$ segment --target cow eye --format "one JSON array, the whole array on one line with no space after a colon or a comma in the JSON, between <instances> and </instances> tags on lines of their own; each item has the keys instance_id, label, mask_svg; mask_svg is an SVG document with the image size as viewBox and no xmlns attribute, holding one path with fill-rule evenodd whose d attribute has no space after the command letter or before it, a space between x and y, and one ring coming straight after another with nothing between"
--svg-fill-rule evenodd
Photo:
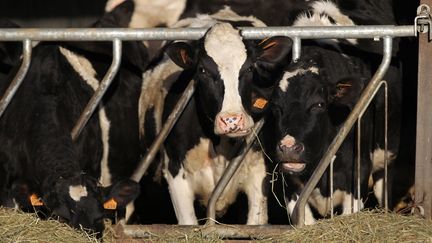
<instances>
[{"instance_id":1,"label":"cow eye","mask_svg":"<svg viewBox=\"0 0 432 243\"><path fill-rule=\"evenodd\" d=\"M251 66L247 68L246 71L247 72L252 72L253 70L252 66Z\"/></svg>"},{"instance_id":2,"label":"cow eye","mask_svg":"<svg viewBox=\"0 0 432 243\"><path fill-rule=\"evenodd\" d=\"M312 111L320 111L324 109L325 107L325 103L323 102L318 102L314 104L313 104L310 109Z\"/></svg>"},{"instance_id":3,"label":"cow eye","mask_svg":"<svg viewBox=\"0 0 432 243\"><path fill-rule=\"evenodd\" d=\"M205 74L206 72L206 71L203 67L199 67L198 70L199 73L201 74Z\"/></svg>"}]
</instances>

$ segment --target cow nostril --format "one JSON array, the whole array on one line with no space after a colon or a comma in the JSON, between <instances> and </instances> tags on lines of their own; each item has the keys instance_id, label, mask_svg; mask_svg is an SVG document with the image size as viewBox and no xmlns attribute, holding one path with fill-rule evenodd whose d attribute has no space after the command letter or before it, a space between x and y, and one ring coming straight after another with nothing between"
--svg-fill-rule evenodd
<instances>
[{"instance_id":1,"label":"cow nostril","mask_svg":"<svg viewBox=\"0 0 432 243\"><path fill-rule=\"evenodd\" d=\"M228 120L223 117L219 117L219 121L223 123L221 124L227 125L228 121Z\"/></svg>"},{"instance_id":2,"label":"cow nostril","mask_svg":"<svg viewBox=\"0 0 432 243\"><path fill-rule=\"evenodd\" d=\"M299 153L301 153L304 149L304 148L303 144L299 143L300 144L295 144L292 149L296 152Z\"/></svg>"},{"instance_id":3,"label":"cow nostril","mask_svg":"<svg viewBox=\"0 0 432 243\"><path fill-rule=\"evenodd\" d=\"M288 148L288 147L283 144L279 143L278 146L279 150L282 152L286 151Z\"/></svg>"}]
</instances>

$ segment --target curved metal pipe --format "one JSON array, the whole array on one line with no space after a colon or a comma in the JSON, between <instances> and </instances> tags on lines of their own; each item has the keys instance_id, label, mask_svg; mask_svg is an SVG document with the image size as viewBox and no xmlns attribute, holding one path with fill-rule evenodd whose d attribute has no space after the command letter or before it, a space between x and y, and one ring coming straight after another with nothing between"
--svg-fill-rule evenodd
<instances>
[{"instance_id":1,"label":"curved metal pipe","mask_svg":"<svg viewBox=\"0 0 432 243\"><path fill-rule=\"evenodd\" d=\"M20 86L26 75L30 66L32 50L32 41L26 38L23 42L23 57L21 65L18 71L13 80L5 92L1 100L0 101L0 117L1 117L9 104L12 98L13 97Z\"/></svg>"},{"instance_id":2,"label":"curved metal pipe","mask_svg":"<svg viewBox=\"0 0 432 243\"><path fill-rule=\"evenodd\" d=\"M251 147L256 138L257 135L260 131L264 123L264 119L257 122L252 133L246 137L245 142L245 146L242 152L242 154L237 157L229 163L222 176L219 180L216 186L213 191L208 203L207 210L207 225L214 225L216 217L216 203L222 193L231 179L238 169L240 167L241 163Z\"/></svg>"},{"instance_id":3,"label":"curved metal pipe","mask_svg":"<svg viewBox=\"0 0 432 243\"><path fill-rule=\"evenodd\" d=\"M384 47L383 45L384 53L382 61L378 69L364 90L360 98L337 135L333 140L326 153L320 161L317 167L309 180L303 189L293 211L292 219L295 224L299 226L304 225L305 215L305 206L310 195L330 163L332 158L336 153L357 119L365 110L372 100L379 88L382 80L390 64L392 53L392 37L384 37Z\"/></svg>"},{"instance_id":4,"label":"curved metal pipe","mask_svg":"<svg viewBox=\"0 0 432 243\"><path fill-rule=\"evenodd\" d=\"M152 144L145 156L142 158L133 174L130 178L131 179L137 182L139 182L153 160L161 145L170 132L172 128L182 113L192 96L195 90L195 81L192 79L186 88L180 99L175 106L173 110L165 122L164 125L155 140Z\"/></svg>"},{"instance_id":5,"label":"curved metal pipe","mask_svg":"<svg viewBox=\"0 0 432 243\"><path fill-rule=\"evenodd\" d=\"M77 122L73 128L71 134L72 140L75 141L82 131L82 130L88 121L98 105L103 96L109 87L114 78L118 71L121 62L122 48L122 42L118 39L114 39L113 44L113 59L112 63L104 77L102 81L86 106L84 110L81 114Z\"/></svg>"}]
</instances>

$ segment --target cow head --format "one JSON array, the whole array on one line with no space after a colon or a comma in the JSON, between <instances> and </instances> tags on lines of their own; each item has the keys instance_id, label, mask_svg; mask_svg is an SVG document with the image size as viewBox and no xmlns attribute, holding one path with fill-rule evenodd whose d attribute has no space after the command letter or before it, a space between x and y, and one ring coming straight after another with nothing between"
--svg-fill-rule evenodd
<instances>
[{"instance_id":1,"label":"cow head","mask_svg":"<svg viewBox=\"0 0 432 243\"><path fill-rule=\"evenodd\" d=\"M124 207L138 196L139 190L139 185L131 180L120 181L109 188L104 190L98 185L97 181L85 175L81 175L67 179L60 178L56 181L53 186L46 188L41 194L40 199L35 198L35 194L29 192L30 203L35 206L44 206L54 217L58 217L59 220L79 229L85 229L92 233L96 233L96 237L100 238L104 229L104 225L103 220L105 216L105 211L104 206L108 203L115 203L117 207ZM34 199L38 205L34 205Z\"/></svg>"},{"instance_id":2,"label":"cow head","mask_svg":"<svg viewBox=\"0 0 432 243\"><path fill-rule=\"evenodd\" d=\"M363 81L354 77L344 77L334 83L327 80L326 75L320 73L320 69L312 63L301 63L290 67L284 74L280 82L280 86L275 93L275 97L272 100L272 113L274 134L272 147L273 157L277 160L281 171L293 174L299 174L313 171L319 161L327 149L330 143L335 136L339 125L344 121L349 113L352 106L358 98L363 88Z\"/></svg>"},{"instance_id":3,"label":"cow head","mask_svg":"<svg viewBox=\"0 0 432 243\"><path fill-rule=\"evenodd\" d=\"M203 39L194 43L176 42L167 47L167 53L176 64L188 71L192 71L193 77L197 83L197 102L207 118L213 121L214 134L232 137L241 137L250 133L254 124L253 116L258 117L261 110L265 110L268 97L265 97L265 88L271 89L275 82L269 77L272 77L291 49L291 39L284 37L274 37L259 43L243 40L238 29L227 23L218 23L209 29ZM271 92L267 92L267 96L269 96Z\"/></svg>"}]
</instances>

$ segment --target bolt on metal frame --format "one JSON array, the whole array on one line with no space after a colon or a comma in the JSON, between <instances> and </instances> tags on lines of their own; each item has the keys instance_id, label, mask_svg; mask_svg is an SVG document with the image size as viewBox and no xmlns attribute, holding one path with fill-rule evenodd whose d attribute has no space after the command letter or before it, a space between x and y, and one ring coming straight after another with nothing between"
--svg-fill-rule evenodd
<instances>
[{"instance_id":1,"label":"bolt on metal frame","mask_svg":"<svg viewBox=\"0 0 432 243\"><path fill-rule=\"evenodd\" d=\"M309 182L306 185L295 208L294 215L298 223L304 219L304 207L308 197L324 172L341 143L354 123L363 113L372 98L382 84L381 80L388 67L391 58L392 38L415 36L417 31L417 26L413 25L406 26L373 25L369 26L312 27L268 27L262 28L246 27L240 28L242 36L246 39L260 39L273 36L287 36L293 39L292 57L294 62L301 56L301 39L344 39L363 38L384 39L384 56L381 65L362 95L359 101L329 148L328 153L324 156ZM23 53L23 62L16 76L8 89L14 91L5 93L0 101L0 117L24 78L30 64L31 50L31 41L113 41L113 59L112 64L98 88L82 113L72 132L72 138L77 138L105 92L108 88L118 69L121 58L121 41L164 40L195 40L203 37L207 29L203 28L181 28L177 29L161 28L131 29L112 28L100 29L89 28L77 29L0 29L0 41L23 41L24 48ZM140 169L136 170L132 177L134 181L139 181L162 143L191 97L195 88L194 81L191 81L177 106L164 126L162 131L156 139L150 150L140 163ZM217 199L240 164L240 159L231 166L228 173L218 183L213 193L208 208L209 224L215 220L215 214L214 210ZM254 140L251 136L247 141L246 148L248 148ZM256 128L257 134L263 122L259 122ZM243 154L248 151L244 148Z\"/></svg>"}]
</instances>

